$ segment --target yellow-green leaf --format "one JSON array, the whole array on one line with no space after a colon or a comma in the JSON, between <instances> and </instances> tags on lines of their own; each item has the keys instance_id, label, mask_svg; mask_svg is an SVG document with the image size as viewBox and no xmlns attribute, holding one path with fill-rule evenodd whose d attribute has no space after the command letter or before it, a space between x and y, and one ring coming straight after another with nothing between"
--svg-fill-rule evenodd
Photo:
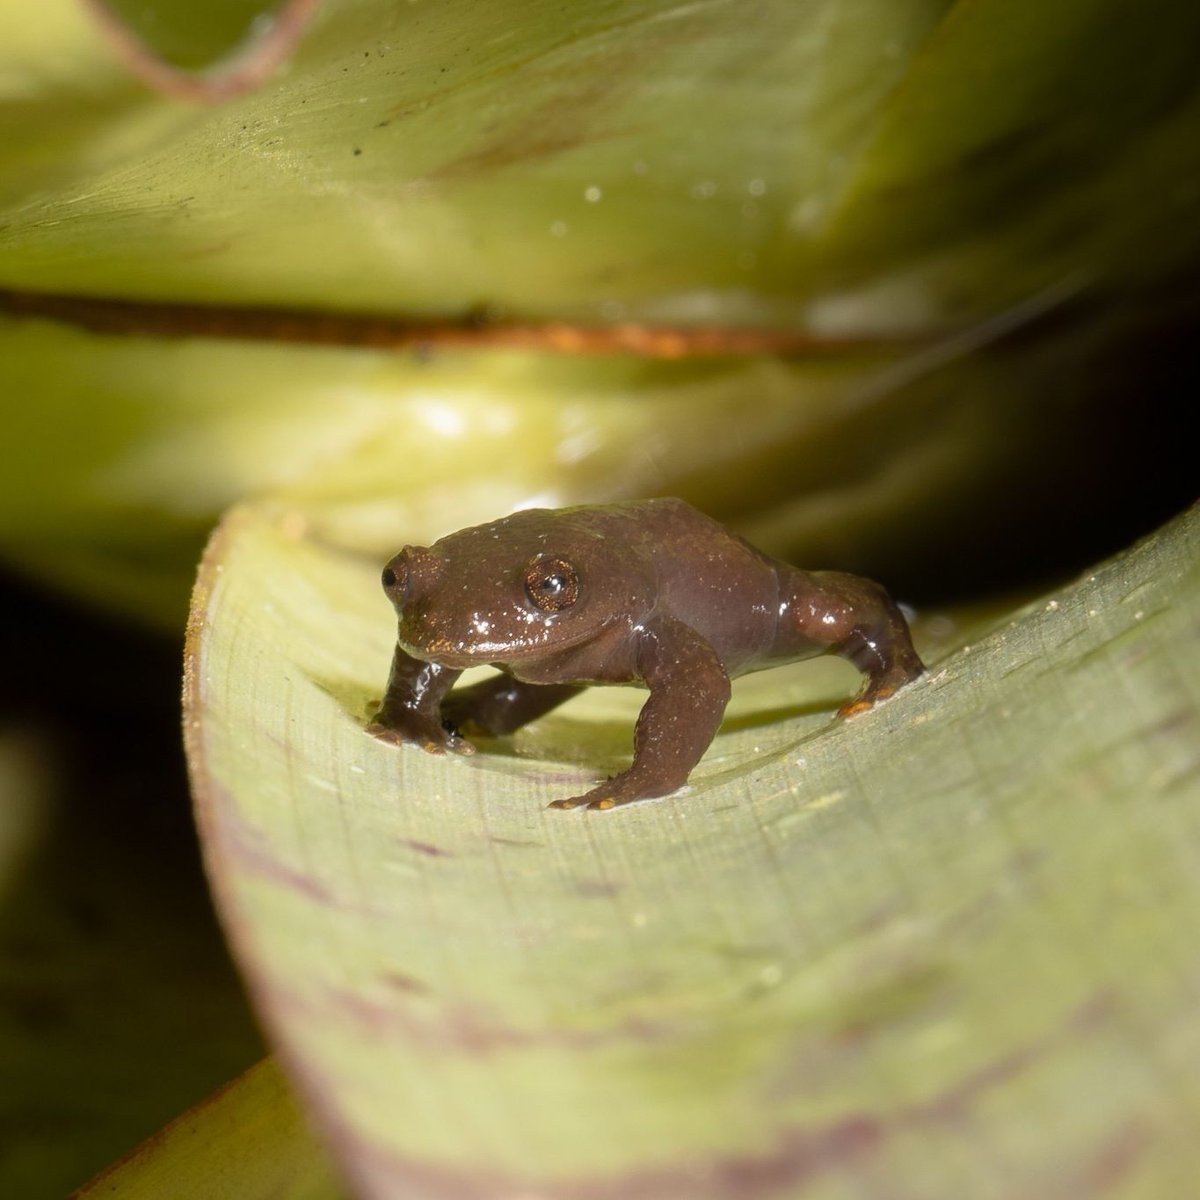
<instances>
[{"instance_id":1,"label":"yellow-green leaf","mask_svg":"<svg viewBox=\"0 0 1200 1200\"><path fill-rule=\"evenodd\" d=\"M495 503L463 514L481 520L533 494L561 501L672 491L742 521L774 548L867 569L906 589L968 562L976 585L1019 535L1027 571L1051 563L1083 531L1090 544L1120 545L1129 495L1094 483L1125 463L1155 459L1156 470L1130 487L1156 519L1183 500L1172 448L1130 397L1149 393L1165 406L1187 389L1172 331L1195 314L1197 160L1189 50L1200 38L1200 8L1177 0L1005 4L994 0L828 0L768 5L749 23L738 5L607 0L600 5L328 2L284 73L222 107L199 109L151 94L127 77L78 4L0 2L0 393L8 397L0 432L11 468L0 481L0 555L112 606L176 622L203 533L229 503L295 485L367 498L412 493L413 453L385 462L377 444L403 436L442 482L418 497L430 509L477 487ZM798 362L572 365L518 356L420 361L367 352L215 344L184 320L165 338L102 336L23 315L7 291L209 304L229 334L247 305L270 303L324 312L669 324L866 337L900 330L932 340L934 349ZM162 0L138 13L203 56L253 10L248 0L198 8ZM551 397L585 405L570 436L491 448L496 420L531 429ZM480 436L470 452L424 454L430 433L412 413L446 406ZM939 371L982 343L997 356ZM657 410L611 436L628 410ZM952 335L983 314L985 334ZM1048 146L1071 152L1043 171Z\"/></svg>"},{"instance_id":2,"label":"yellow-green leaf","mask_svg":"<svg viewBox=\"0 0 1200 1200\"><path fill-rule=\"evenodd\" d=\"M226 1196L247 1200L340 1200L345 1194L295 1104L290 1087L274 1060L266 1059L175 1120L171 1124L72 1195L74 1200L205 1200Z\"/></svg>"},{"instance_id":3,"label":"yellow-green leaf","mask_svg":"<svg viewBox=\"0 0 1200 1200\"><path fill-rule=\"evenodd\" d=\"M931 674L870 715L839 725L829 712L853 681L833 663L806 664L739 682L730 720L683 794L605 814L548 812L544 806L625 760L638 693L598 688L528 730L465 761L377 744L360 727L386 671L392 622L370 564L314 539L285 507L238 508L214 538L197 588L189 644L186 720L199 819L223 920L260 1012L340 1162L363 1196L831 1197L880 1186L914 1196L1182 1196L1200 1169L1193 1131L1199 1098L1194 990L1200 941L1200 677L1196 620L1200 512L1191 512L1127 554L997 622L924 643Z\"/></svg>"}]
</instances>

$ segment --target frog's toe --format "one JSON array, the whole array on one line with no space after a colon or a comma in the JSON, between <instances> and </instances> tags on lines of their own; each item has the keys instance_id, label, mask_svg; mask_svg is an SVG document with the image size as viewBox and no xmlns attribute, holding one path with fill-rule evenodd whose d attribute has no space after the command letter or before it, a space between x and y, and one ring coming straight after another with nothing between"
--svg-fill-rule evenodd
<instances>
[{"instance_id":1,"label":"frog's toe","mask_svg":"<svg viewBox=\"0 0 1200 1200\"><path fill-rule=\"evenodd\" d=\"M456 729L448 728L443 725L430 730L420 740L421 747L428 752L438 754L450 753L460 755L474 754L476 749L473 743L459 733Z\"/></svg>"},{"instance_id":2,"label":"frog's toe","mask_svg":"<svg viewBox=\"0 0 1200 1200\"><path fill-rule=\"evenodd\" d=\"M584 796L566 798L551 802L547 807L555 809L568 810L582 807L587 809L604 811L616 806L621 801L611 795L595 796L592 792Z\"/></svg>"},{"instance_id":3,"label":"frog's toe","mask_svg":"<svg viewBox=\"0 0 1200 1200\"><path fill-rule=\"evenodd\" d=\"M888 700L897 692L899 685L882 684L877 687L873 687L863 694L844 704L838 709L837 716L843 718L854 717L871 709L878 703Z\"/></svg>"},{"instance_id":4,"label":"frog's toe","mask_svg":"<svg viewBox=\"0 0 1200 1200\"><path fill-rule=\"evenodd\" d=\"M394 724L374 720L365 725L365 731L373 737L395 746L413 745L427 753L439 755L449 753L468 755L475 753L475 748L471 742L455 733L438 726L432 726L425 722Z\"/></svg>"},{"instance_id":5,"label":"frog's toe","mask_svg":"<svg viewBox=\"0 0 1200 1200\"><path fill-rule=\"evenodd\" d=\"M403 744L404 739L396 729L373 720L365 726L365 732L378 740L396 745Z\"/></svg>"}]
</instances>

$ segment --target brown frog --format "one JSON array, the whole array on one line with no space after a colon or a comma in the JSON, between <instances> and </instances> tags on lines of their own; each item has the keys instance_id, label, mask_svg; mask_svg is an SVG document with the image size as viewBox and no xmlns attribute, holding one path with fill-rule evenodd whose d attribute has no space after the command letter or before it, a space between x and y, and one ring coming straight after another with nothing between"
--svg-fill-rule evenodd
<instances>
[{"instance_id":1,"label":"brown frog","mask_svg":"<svg viewBox=\"0 0 1200 1200\"><path fill-rule=\"evenodd\" d=\"M398 641L385 696L368 730L386 741L415 744L432 753L474 751L459 730L471 727L491 736L508 734L566 701L589 684L637 684L650 689L636 726L632 766L581 796L556 800L549 807L605 809L674 791L683 785L718 731L730 693L730 677L825 653L843 655L867 677L859 695L839 710L841 717L855 714L888 697L923 671L903 615L879 584L841 572L806 572L769 557L680 499L656 499L589 507L532 509L446 536L429 547L407 546L386 565L381 582L399 617ZM463 669L482 665L498 668L503 674L450 693Z\"/></svg>"}]
</instances>

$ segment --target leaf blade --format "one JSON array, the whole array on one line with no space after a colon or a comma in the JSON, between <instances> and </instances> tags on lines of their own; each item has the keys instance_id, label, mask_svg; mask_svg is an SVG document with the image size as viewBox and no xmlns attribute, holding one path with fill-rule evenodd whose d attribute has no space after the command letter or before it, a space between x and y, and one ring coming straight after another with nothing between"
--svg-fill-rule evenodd
<instances>
[{"instance_id":1,"label":"leaf blade","mask_svg":"<svg viewBox=\"0 0 1200 1200\"><path fill-rule=\"evenodd\" d=\"M102 1197L118 1200L149 1200L167 1195L183 1200L202 1200L220 1193L249 1200L342 1200L345 1194L292 1099L290 1086L274 1061L268 1057L182 1115L72 1195L72 1200L92 1200Z\"/></svg>"},{"instance_id":2,"label":"leaf blade","mask_svg":"<svg viewBox=\"0 0 1200 1200\"><path fill-rule=\"evenodd\" d=\"M224 920L261 1009L364 1195L493 1196L521 1186L589 1196L841 1194L839 1180L885 1178L987 1196L976 1184L982 1164L999 1155L1009 1186L1091 1195L1110 1158L1140 1187L1196 1169L1181 1119L1200 1099L1164 1055L1184 1027L1197 905L1195 741L1200 702L1180 650L1195 651L1184 597L1198 587L1196 514L960 652L871 718L832 727L820 711L779 723L758 716L773 704L836 699L838 680L749 680L740 726L721 736L686 795L609 814L574 817L541 808L579 777L620 760L634 697L601 691L517 741L515 761L499 746L465 764L375 745L356 727L386 656L388 625L366 570L288 536L278 516L243 508L213 546L194 614L188 707L199 816ZM1063 1096L1047 1141L1021 1132L1047 1094ZM1140 1080L1116 1101L1099 1085L1113 1072ZM1107 922L1116 961L1098 955L1095 929ZM1151 745L1174 773L1150 775ZM1115 686L1128 703L1099 702ZM1131 1042L1130 1021L1152 1045Z\"/></svg>"}]
</instances>

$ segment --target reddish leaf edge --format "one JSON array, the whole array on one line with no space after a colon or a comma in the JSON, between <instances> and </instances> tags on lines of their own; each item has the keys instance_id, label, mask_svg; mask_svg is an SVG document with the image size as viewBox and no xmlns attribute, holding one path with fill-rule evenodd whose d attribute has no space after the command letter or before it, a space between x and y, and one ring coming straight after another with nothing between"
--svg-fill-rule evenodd
<instances>
[{"instance_id":1,"label":"reddish leaf edge","mask_svg":"<svg viewBox=\"0 0 1200 1200\"><path fill-rule=\"evenodd\" d=\"M126 69L152 90L194 103L217 104L256 89L269 79L294 50L321 0L288 0L278 12L262 15L255 21L251 34L225 58L203 71L190 71L174 66L157 54L129 28L106 0L84 0L84 7L91 15L102 34Z\"/></svg>"}]
</instances>

